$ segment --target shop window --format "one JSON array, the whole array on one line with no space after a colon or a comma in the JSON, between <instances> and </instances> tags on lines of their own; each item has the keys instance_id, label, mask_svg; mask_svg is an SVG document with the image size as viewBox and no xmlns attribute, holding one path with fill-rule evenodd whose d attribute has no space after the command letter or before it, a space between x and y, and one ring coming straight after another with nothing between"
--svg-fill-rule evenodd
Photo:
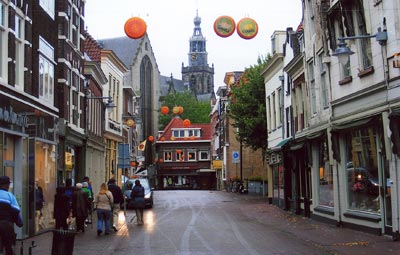
<instances>
[{"instance_id":1,"label":"shop window","mask_svg":"<svg viewBox=\"0 0 400 255\"><path fill-rule=\"evenodd\" d=\"M39 141L36 141L35 146L35 233L42 230L55 227L54 222L53 216L54 202L56 175L56 149L55 145ZM72 158L68 158L68 161L73 159Z\"/></svg>"},{"instance_id":2,"label":"shop window","mask_svg":"<svg viewBox=\"0 0 400 255\"><path fill-rule=\"evenodd\" d=\"M378 172L378 158L377 135L375 127L366 127L351 131L346 137L346 147L347 153L345 173L347 178L348 208L352 210L355 210L379 213L380 209L379 183Z\"/></svg>"},{"instance_id":3,"label":"shop window","mask_svg":"<svg viewBox=\"0 0 400 255\"><path fill-rule=\"evenodd\" d=\"M324 206L333 207L334 205L333 174L333 170L330 166L328 158L327 142L325 141L319 144L319 148L318 152L319 156L319 173L318 171L319 179L319 187L318 191L319 195L319 205Z\"/></svg>"}]
</instances>

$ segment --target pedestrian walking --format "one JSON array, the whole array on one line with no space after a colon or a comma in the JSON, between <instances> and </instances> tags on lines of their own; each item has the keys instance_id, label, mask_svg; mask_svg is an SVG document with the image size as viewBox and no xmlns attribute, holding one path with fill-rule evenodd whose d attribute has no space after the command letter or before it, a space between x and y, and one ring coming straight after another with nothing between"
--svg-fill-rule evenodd
<instances>
[{"instance_id":1,"label":"pedestrian walking","mask_svg":"<svg viewBox=\"0 0 400 255\"><path fill-rule=\"evenodd\" d=\"M140 180L135 180L135 184L131 192L131 197L132 207L135 208L136 215L137 219L137 224L142 225L143 223L143 213L145 205L145 199L144 201L145 192L144 187L140 184Z\"/></svg>"},{"instance_id":2,"label":"pedestrian walking","mask_svg":"<svg viewBox=\"0 0 400 255\"><path fill-rule=\"evenodd\" d=\"M68 198L68 201L70 209L72 209L72 198L74 190L74 187L72 185L72 179L68 178L67 178L65 182L66 185L65 190L65 194Z\"/></svg>"},{"instance_id":3,"label":"pedestrian walking","mask_svg":"<svg viewBox=\"0 0 400 255\"><path fill-rule=\"evenodd\" d=\"M13 247L15 244L16 239L16 235L14 231L14 223L19 227L23 226L22 218L20 212L20 208L14 195L8 191L12 182L8 176L1 176L0 179L0 238L2 243L5 250L6 255L14 255Z\"/></svg>"},{"instance_id":4,"label":"pedestrian walking","mask_svg":"<svg viewBox=\"0 0 400 255\"><path fill-rule=\"evenodd\" d=\"M37 178L35 181L35 231L38 232L41 226L42 227L43 227L43 223L42 225L43 219L43 215L42 211L44 204L44 199L43 190L39 185L39 181Z\"/></svg>"},{"instance_id":5,"label":"pedestrian walking","mask_svg":"<svg viewBox=\"0 0 400 255\"><path fill-rule=\"evenodd\" d=\"M84 186L80 183L77 183L73 194L72 203L72 213L76 220L76 231L78 232L80 231L85 232L85 220L88 216L88 209L89 199L87 193L82 190L82 186Z\"/></svg>"},{"instance_id":6,"label":"pedestrian walking","mask_svg":"<svg viewBox=\"0 0 400 255\"><path fill-rule=\"evenodd\" d=\"M108 190L108 187L106 183L102 183L100 187L100 190L95 199L97 215L98 220L97 223L97 235L101 235L103 231L103 224L104 226L104 232L107 236L110 232L110 221L113 203L113 197L112 193Z\"/></svg>"},{"instance_id":7,"label":"pedestrian walking","mask_svg":"<svg viewBox=\"0 0 400 255\"><path fill-rule=\"evenodd\" d=\"M53 209L54 214L55 224L55 228L58 229L62 228L63 230L67 230L68 228L67 219L70 213L69 200L68 196L65 193L65 187L57 187L55 196L54 201L54 211Z\"/></svg>"},{"instance_id":8,"label":"pedestrian walking","mask_svg":"<svg viewBox=\"0 0 400 255\"><path fill-rule=\"evenodd\" d=\"M112 215L112 227L115 232L117 232L118 231L117 226L118 219L121 206L123 203L124 202L123 195L121 188L117 185L116 184L116 180L113 178L112 177L109 181L108 186L109 191L112 193L114 201L113 200Z\"/></svg>"},{"instance_id":9,"label":"pedestrian walking","mask_svg":"<svg viewBox=\"0 0 400 255\"><path fill-rule=\"evenodd\" d=\"M86 224L92 224L92 210L93 198L93 194L91 190L89 188L89 184L87 182L83 182L82 185L82 191L84 191L88 196L88 216L85 221Z\"/></svg>"}]
</instances>

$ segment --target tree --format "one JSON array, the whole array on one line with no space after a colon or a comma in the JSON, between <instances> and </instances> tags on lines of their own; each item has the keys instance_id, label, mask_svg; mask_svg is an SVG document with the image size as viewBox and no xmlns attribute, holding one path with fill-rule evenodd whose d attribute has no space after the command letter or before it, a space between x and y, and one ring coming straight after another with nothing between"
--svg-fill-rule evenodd
<instances>
[{"instance_id":1,"label":"tree","mask_svg":"<svg viewBox=\"0 0 400 255\"><path fill-rule=\"evenodd\" d=\"M167 115L159 114L159 127L162 131L165 127L175 115L172 111L174 106L182 106L184 110L182 114L180 115L182 119L189 119L193 123L210 123L209 115L211 111L211 107L210 102L198 102L193 94L188 91L183 92L169 93L164 97L163 106L168 106L170 111Z\"/></svg>"},{"instance_id":2,"label":"tree","mask_svg":"<svg viewBox=\"0 0 400 255\"><path fill-rule=\"evenodd\" d=\"M238 84L231 86L231 91L230 95L231 101L229 105L229 117L234 120L233 126L238 128L237 135L237 140L242 142L243 146L251 147L253 150L262 149L262 153L265 159L266 151L268 147L268 135L266 113L265 88L264 80L262 74L262 72L271 58L269 54L266 58L258 57L257 64L246 69Z\"/></svg>"}]
</instances>

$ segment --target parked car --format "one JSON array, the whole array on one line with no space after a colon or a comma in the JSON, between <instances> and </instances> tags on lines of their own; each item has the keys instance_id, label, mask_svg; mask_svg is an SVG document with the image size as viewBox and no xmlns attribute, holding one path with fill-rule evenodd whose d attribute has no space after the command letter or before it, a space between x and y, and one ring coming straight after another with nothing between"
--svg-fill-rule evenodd
<instances>
[{"instance_id":1,"label":"parked car","mask_svg":"<svg viewBox=\"0 0 400 255\"><path fill-rule=\"evenodd\" d=\"M151 188L150 184L148 179L142 178L133 178L135 179L130 179L125 182L122 188L123 193L126 200L126 203L127 209L130 209L128 205L129 205L130 197L133 186L134 187L136 179L137 180L139 180L141 185L144 187L145 191L145 206L150 208L153 207L153 188Z\"/></svg>"}]
</instances>

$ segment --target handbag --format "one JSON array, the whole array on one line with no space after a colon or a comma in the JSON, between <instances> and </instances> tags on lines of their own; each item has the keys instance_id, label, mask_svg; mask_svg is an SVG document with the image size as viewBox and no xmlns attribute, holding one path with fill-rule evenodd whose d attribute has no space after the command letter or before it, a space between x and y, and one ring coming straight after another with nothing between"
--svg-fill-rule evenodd
<instances>
[{"instance_id":1,"label":"handbag","mask_svg":"<svg viewBox=\"0 0 400 255\"><path fill-rule=\"evenodd\" d=\"M111 201L108 195L106 194L105 194L109 201L110 207L111 207L111 211L113 211L114 210L114 206L112 202L111 204Z\"/></svg>"}]
</instances>

